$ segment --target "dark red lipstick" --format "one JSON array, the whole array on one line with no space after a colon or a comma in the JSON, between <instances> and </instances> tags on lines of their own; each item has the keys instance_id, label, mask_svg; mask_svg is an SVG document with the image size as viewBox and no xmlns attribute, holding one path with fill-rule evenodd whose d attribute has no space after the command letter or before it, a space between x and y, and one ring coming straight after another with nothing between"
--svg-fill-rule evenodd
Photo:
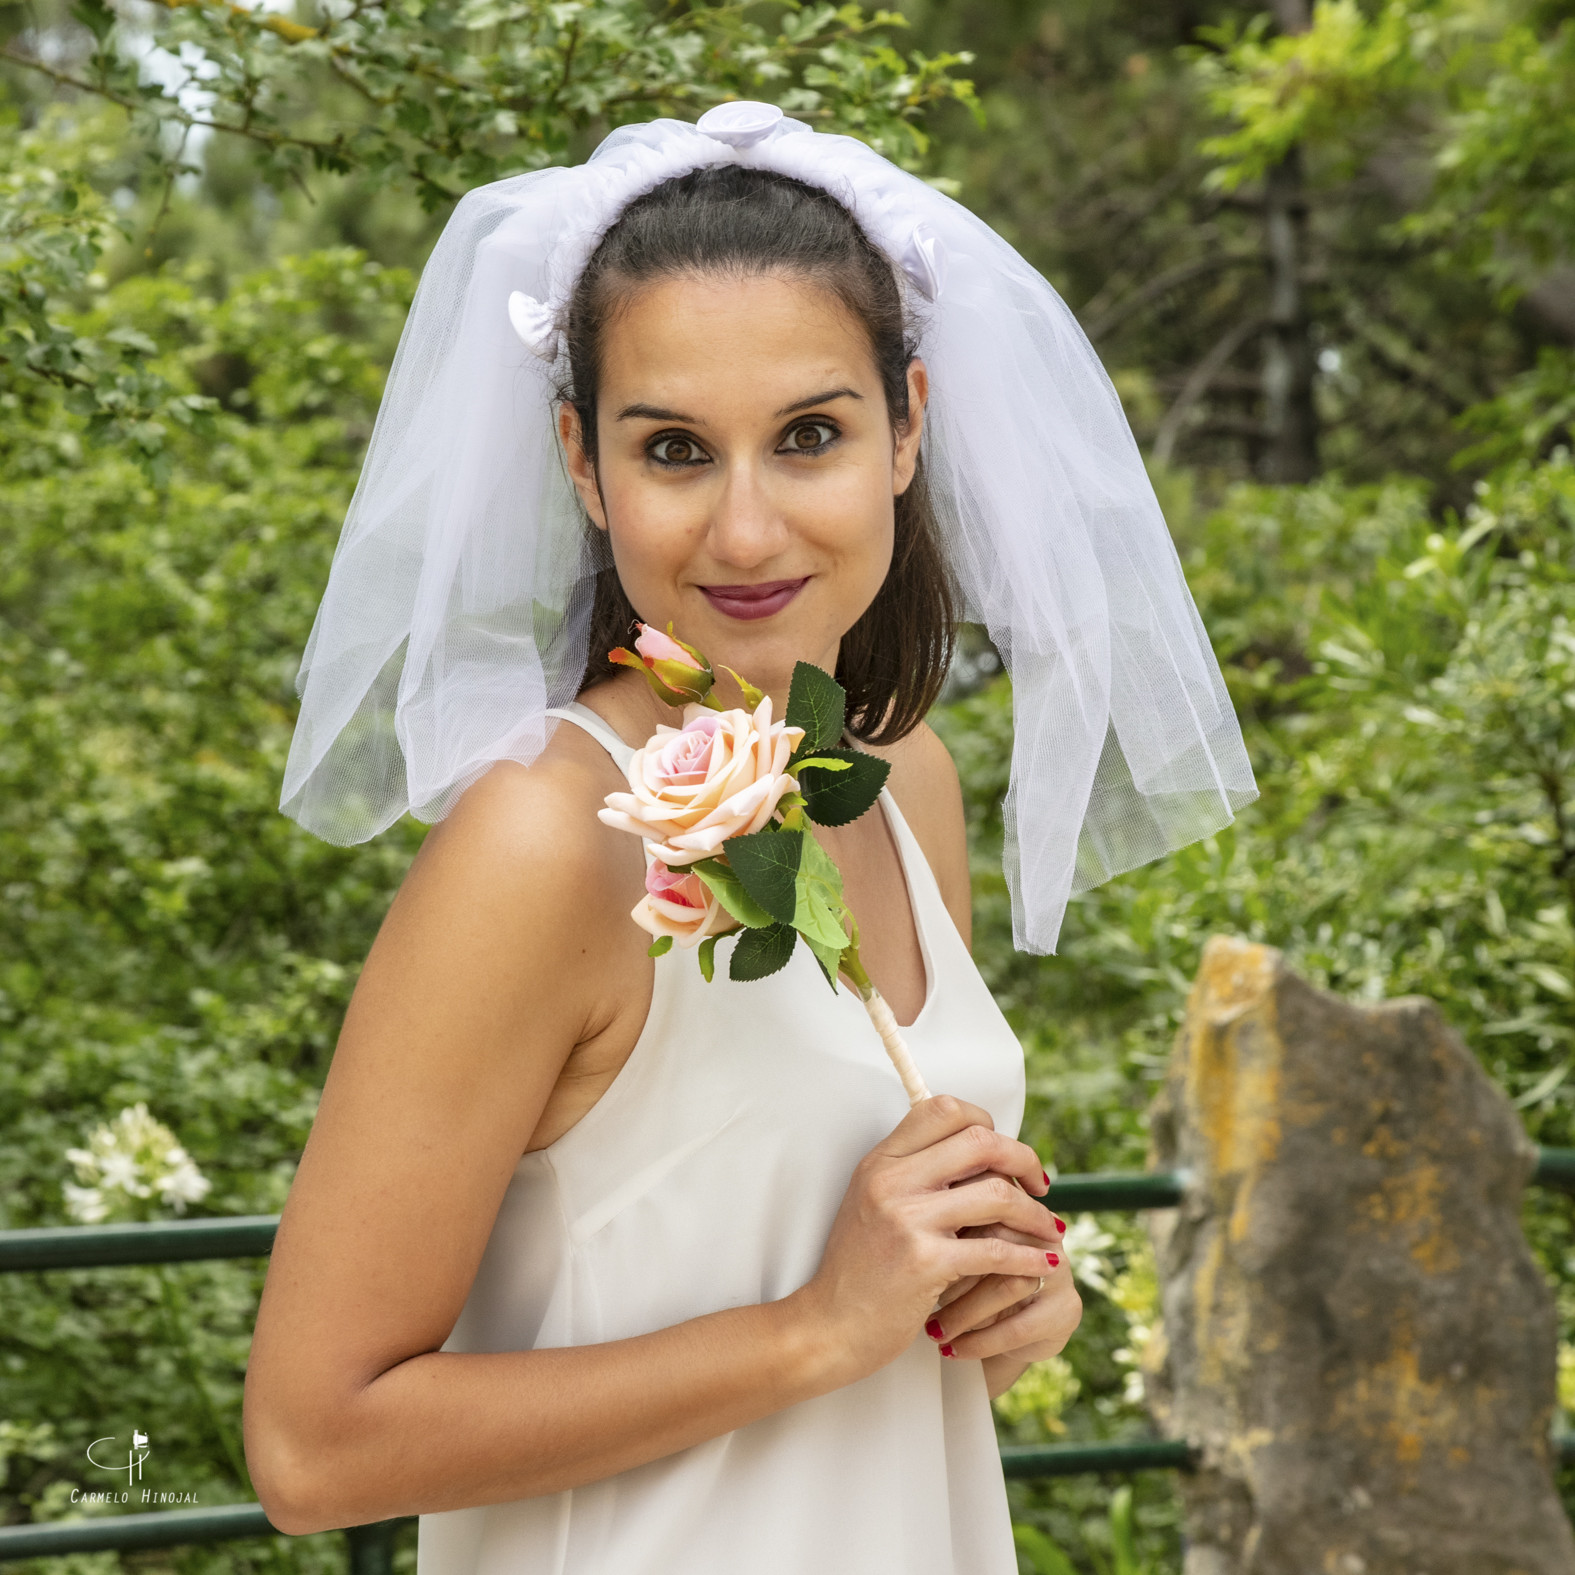
<instances>
[{"instance_id":1,"label":"dark red lipstick","mask_svg":"<svg viewBox=\"0 0 1575 1575\"><path fill-rule=\"evenodd\" d=\"M766 618L782 610L798 593L807 582L807 577L750 584L700 586L701 590L713 607L730 617L748 621Z\"/></svg>"}]
</instances>

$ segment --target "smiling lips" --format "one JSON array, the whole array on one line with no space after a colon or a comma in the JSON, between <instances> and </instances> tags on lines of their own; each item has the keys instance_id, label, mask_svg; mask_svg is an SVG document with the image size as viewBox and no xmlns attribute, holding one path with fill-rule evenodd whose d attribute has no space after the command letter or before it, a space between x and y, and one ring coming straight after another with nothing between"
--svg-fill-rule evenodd
<instances>
[{"instance_id":1,"label":"smiling lips","mask_svg":"<svg viewBox=\"0 0 1575 1575\"><path fill-rule=\"evenodd\" d=\"M807 577L791 580L782 580L752 584L700 586L701 590L713 607L732 618L751 621L769 617L784 608L807 582Z\"/></svg>"}]
</instances>

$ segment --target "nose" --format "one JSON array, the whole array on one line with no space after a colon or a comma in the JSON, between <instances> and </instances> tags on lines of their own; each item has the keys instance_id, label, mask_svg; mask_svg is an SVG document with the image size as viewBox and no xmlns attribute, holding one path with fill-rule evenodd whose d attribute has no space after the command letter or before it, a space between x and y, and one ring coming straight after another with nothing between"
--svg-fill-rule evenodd
<instances>
[{"instance_id":1,"label":"nose","mask_svg":"<svg viewBox=\"0 0 1575 1575\"><path fill-rule=\"evenodd\" d=\"M707 545L711 555L719 562L746 573L759 568L781 552L789 537L787 522L773 500L759 464L739 460L727 466L723 487L717 495L708 526Z\"/></svg>"}]
</instances>

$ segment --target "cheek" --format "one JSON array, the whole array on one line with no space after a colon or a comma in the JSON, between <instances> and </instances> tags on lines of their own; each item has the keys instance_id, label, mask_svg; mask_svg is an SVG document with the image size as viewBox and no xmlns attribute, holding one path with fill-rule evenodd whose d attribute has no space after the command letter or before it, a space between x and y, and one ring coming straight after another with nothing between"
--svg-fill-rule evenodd
<instances>
[{"instance_id":1,"label":"cheek","mask_svg":"<svg viewBox=\"0 0 1575 1575\"><path fill-rule=\"evenodd\" d=\"M703 539L706 521L703 504L681 489L651 484L642 471L615 467L602 475L602 491L609 528L610 542L621 579L632 598L637 598L636 586L654 587L667 582L687 563Z\"/></svg>"},{"instance_id":2,"label":"cheek","mask_svg":"<svg viewBox=\"0 0 1575 1575\"><path fill-rule=\"evenodd\" d=\"M839 582L845 582L848 597L871 599L886 575L893 549L894 511L889 475L863 468L825 477L822 485L797 500L798 529L837 565Z\"/></svg>"}]
</instances>

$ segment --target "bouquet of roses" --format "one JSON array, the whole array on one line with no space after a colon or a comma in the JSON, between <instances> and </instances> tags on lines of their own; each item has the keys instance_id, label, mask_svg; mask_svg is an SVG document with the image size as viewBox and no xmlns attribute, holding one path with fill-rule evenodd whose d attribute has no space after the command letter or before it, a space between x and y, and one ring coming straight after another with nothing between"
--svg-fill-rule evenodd
<instances>
[{"instance_id":1,"label":"bouquet of roses","mask_svg":"<svg viewBox=\"0 0 1575 1575\"><path fill-rule=\"evenodd\" d=\"M641 672L661 700L684 711L681 727L661 726L627 766L629 791L609 794L599 819L643 838L647 864L646 893L631 915L654 939L649 953L658 957L675 947L695 950L705 980L713 979L715 942L726 933L738 935L728 967L733 980L761 979L783 968L802 938L834 991L840 971L854 984L913 1104L929 1096L891 1012L860 963L858 925L843 898L840 872L812 833L811 825L845 826L869 810L883 789L890 766L871 755L842 746L846 693L825 671L802 661L794 668L785 720L773 721L771 698L724 666L739 688L747 708L724 709L713 693L717 676L704 656L683 640L641 624L634 651L614 650L609 659Z\"/></svg>"}]
</instances>

